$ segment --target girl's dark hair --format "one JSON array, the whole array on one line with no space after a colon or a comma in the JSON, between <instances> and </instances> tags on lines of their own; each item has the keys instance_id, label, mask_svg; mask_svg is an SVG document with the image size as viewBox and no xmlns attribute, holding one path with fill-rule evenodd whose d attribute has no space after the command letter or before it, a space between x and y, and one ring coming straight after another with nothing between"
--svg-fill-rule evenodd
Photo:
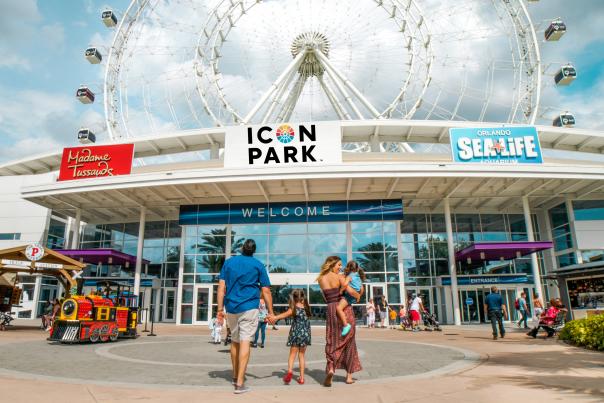
<instances>
[{"instance_id":1,"label":"girl's dark hair","mask_svg":"<svg viewBox=\"0 0 604 403\"><path fill-rule=\"evenodd\" d=\"M290 293L288 302L289 304L289 308L295 316L295 308L296 310L295 303L303 303L305 311L308 317L312 316L309 304L303 289L293 289Z\"/></svg>"},{"instance_id":2,"label":"girl's dark hair","mask_svg":"<svg viewBox=\"0 0 604 403\"><path fill-rule=\"evenodd\" d=\"M364 270L360 267L356 261L352 260L347 263L345 268L344 271L344 275L347 276L352 272L358 272L359 276L364 283L366 280L366 276Z\"/></svg>"},{"instance_id":3,"label":"girl's dark hair","mask_svg":"<svg viewBox=\"0 0 604 403\"><path fill-rule=\"evenodd\" d=\"M256 244L254 240L252 239L246 239L241 249L242 254L246 256L253 256L256 250Z\"/></svg>"}]
</instances>

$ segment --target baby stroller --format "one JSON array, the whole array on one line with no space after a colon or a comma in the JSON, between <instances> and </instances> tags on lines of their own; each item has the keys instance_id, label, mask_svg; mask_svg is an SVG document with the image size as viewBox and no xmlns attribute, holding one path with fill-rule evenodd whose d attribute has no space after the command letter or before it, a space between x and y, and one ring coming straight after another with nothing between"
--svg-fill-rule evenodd
<instances>
[{"instance_id":1,"label":"baby stroller","mask_svg":"<svg viewBox=\"0 0 604 403\"><path fill-rule=\"evenodd\" d=\"M435 315L434 314L427 311L422 312L422 318L425 328L424 330L429 331L442 331L437 320Z\"/></svg>"},{"instance_id":2,"label":"baby stroller","mask_svg":"<svg viewBox=\"0 0 604 403\"><path fill-rule=\"evenodd\" d=\"M8 325L9 326L10 326L10 322L14 319L11 317L11 313L5 312L0 312L0 331L4 331Z\"/></svg>"},{"instance_id":3,"label":"baby stroller","mask_svg":"<svg viewBox=\"0 0 604 403\"><path fill-rule=\"evenodd\" d=\"M401 322L400 325L400 329L403 330L412 330L412 322L409 316L410 315L405 315L404 317L400 318Z\"/></svg>"}]
</instances>

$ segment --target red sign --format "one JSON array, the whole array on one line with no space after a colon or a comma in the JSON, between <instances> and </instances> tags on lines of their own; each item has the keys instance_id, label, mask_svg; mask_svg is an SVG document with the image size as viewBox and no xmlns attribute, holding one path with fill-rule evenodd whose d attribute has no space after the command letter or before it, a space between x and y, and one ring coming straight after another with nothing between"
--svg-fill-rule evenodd
<instances>
[{"instance_id":1,"label":"red sign","mask_svg":"<svg viewBox=\"0 0 604 403\"><path fill-rule=\"evenodd\" d=\"M119 144L117 145L109 145L82 147L65 148L63 152L59 176L59 181L91 178L120 175L129 175L131 171L134 149L134 144Z\"/></svg>"}]
</instances>

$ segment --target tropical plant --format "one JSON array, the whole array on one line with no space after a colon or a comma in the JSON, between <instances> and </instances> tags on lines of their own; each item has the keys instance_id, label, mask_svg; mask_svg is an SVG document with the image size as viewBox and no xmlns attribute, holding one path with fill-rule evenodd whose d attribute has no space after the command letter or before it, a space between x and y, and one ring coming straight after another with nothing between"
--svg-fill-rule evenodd
<instances>
[{"instance_id":1,"label":"tropical plant","mask_svg":"<svg viewBox=\"0 0 604 403\"><path fill-rule=\"evenodd\" d=\"M568 322L559 334L560 339L576 345L586 347L586 348L604 351L604 314L600 314L581 319Z\"/></svg>"}]
</instances>

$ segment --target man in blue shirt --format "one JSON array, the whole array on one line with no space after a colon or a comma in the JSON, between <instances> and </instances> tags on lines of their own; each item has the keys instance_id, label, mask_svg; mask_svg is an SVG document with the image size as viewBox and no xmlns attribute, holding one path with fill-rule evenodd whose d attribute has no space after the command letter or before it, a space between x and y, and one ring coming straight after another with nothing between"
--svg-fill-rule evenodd
<instances>
[{"instance_id":1,"label":"man in blue shirt","mask_svg":"<svg viewBox=\"0 0 604 403\"><path fill-rule=\"evenodd\" d=\"M484 308L486 316L490 319L492 327L493 339L497 341L497 323L499 328L500 337L504 339L505 331L503 324L503 318L507 316L506 307L503 303L501 295L499 294L496 286L491 286L491 293L486 296L484 303Z\"/></svg>"},{"instance_id":2,"label":"man in blue shirt","mask_svg":"<svg viewBox=\"0 0 604 403\"><path fill-rule=\"evenodd\" d=\"M267 320L271 323L274 316L270 288L270 283L267 271L263 264L253 256L256 250L255 240L247 239L242 246L241 255L231 257L225 261L220 274L217 296L217 320L222 323L224 319L224 311L226 307L226 317L228 325L231 331L232 343L230 351L233 371L233 383L236 395L249 391L248 387L244 386L244 378L250 355L250 342L254 336L258 325L260 295L261 291L269 313Z\"/></svg>"}]
</instances>

